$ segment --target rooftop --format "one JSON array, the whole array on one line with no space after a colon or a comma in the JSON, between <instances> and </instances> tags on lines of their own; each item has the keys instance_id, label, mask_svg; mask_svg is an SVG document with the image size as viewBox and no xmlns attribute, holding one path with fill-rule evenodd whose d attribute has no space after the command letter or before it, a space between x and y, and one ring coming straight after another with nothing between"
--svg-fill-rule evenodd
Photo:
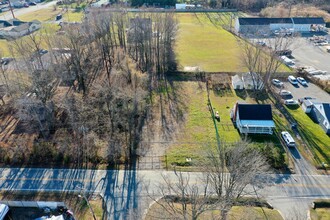
<instances>
[{"instance_id":1,"label":"rooftop","mask_svg":"<svg viewBox=\"0 0 330 220\"><path fill-rule=\"evenodd\" d=\"M238 104L238 111L240 120L272 120L272 116L271 105L267 104Z\"/></svg>"}]
</instances>

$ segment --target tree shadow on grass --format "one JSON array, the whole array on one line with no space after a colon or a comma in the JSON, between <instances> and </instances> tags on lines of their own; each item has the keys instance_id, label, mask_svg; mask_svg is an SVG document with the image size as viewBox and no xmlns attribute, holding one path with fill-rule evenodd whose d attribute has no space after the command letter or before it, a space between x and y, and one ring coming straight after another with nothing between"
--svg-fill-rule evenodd
<instances>
[{"instance_id":1,"label":"tree shadow on grass","mask_svg":"<svg viewBox=\"0 0 330 220\"><path fill-rule=\"evenodd\" d=\"M249 96L248 95L245 89L239 90L235 89L237 90L234 90L237 97L242 98L240 99L247 100L245 99Z\"/></svg>"}]
</instances>

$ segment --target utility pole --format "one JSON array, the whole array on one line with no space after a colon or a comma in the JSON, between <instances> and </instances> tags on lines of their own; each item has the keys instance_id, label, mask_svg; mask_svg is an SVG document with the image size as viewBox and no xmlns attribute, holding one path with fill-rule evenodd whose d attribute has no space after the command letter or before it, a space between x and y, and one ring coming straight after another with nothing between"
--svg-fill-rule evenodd
<instances>
[{"instance_id":1,"label":"utility pole","mask_svg":"<svg viewBox=\"0 0 330 220\"><path fill-rule=\"evenodd\" d=\"M10 10L12 14L14 20L15 19L16 19L14 14L12 6L10 0L8 0Z\"/></svg>"}]
</instances>

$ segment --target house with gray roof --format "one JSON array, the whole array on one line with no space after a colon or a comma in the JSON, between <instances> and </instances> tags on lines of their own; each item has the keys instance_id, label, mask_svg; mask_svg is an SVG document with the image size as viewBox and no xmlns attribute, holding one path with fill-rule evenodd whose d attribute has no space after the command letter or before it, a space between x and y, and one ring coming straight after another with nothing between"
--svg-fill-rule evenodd
<instances>
[{"instance_id":1,"label":"house with gray roof","mask_svg":"<svg viewBox=\"0 0 330 220\"><path fill-rule=\"evenodd\" d=\"M330 103L324 103L311 100L304 100L302 104L302 108L305 112L305 113L309 114L310 117L320 125L325 132L326 134L330 135Z\"/></svg>"},{"instance_id":2,"label":"house with gray roof","mask_svg":"<svg viewBox=\"0 0 330 220\"><path fill-rule=\"evenodd\" d=\"M322 31L325 27L326 23L322 17L303 17L281 18L258 18L244 17L240 17L236 19L235 28L237 33L248 34L261 35L270 34L280 30L287 30L287 32L303 32L318 31Z\"/></svg>"},{"instance_id":3,"label":"house with gray roof","mask_svg":"<svg viewBox=\"0 0 330 220\"><path fill-rule=\"evenodd\" d=\"M36 20L30 22L26 22L18 20L19 19L13 19L9 20L0 20L0 38L7 39L13 39L21 37L25 35L27 35L41 28L41 22L40 22Z\"/></svg>"}]
</instances>

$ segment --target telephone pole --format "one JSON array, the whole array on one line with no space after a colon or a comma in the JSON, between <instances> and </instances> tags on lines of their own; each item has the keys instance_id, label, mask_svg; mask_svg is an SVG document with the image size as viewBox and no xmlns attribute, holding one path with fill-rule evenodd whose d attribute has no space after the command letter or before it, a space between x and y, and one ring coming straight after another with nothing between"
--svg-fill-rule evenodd
<instances>
[{"instance_id":1,"label":"telephone pole","mask_svg":"<svg viewBox=\"0 0 330 220\"><path fill-rule=\"evenodd\" d=\"M12 6L10 0L8 0L10 10L12 14L13 18L14 20L15 18L15 17Z\"/></svg>"}]
</instances>

